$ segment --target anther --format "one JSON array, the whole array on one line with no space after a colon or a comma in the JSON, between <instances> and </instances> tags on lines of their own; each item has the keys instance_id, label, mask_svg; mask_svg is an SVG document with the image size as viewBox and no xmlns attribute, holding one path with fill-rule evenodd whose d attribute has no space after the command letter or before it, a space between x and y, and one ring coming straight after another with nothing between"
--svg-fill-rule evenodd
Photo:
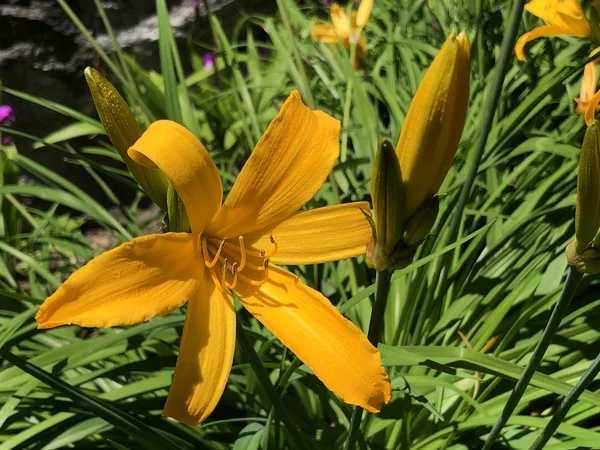
<instances>
[{"instance_id":1,"label":"anther","mask_svg":"<svg viewBox=\"0 0 600 450\"><path fill-rule=\"evenodd\" d=\"M261 252L263 257L268 259L269 258L273 257L278 251L278 246L273 236L273 231L271 230L269 234L269 238L270 242L274 245L274 248L270 251L265 253L264 251Z\"/></svg>"}]
</instances>

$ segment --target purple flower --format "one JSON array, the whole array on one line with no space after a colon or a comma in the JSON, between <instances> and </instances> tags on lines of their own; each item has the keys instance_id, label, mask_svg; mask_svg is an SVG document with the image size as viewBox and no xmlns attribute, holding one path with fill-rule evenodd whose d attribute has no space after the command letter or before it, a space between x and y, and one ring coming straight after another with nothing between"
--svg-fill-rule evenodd
<instances>
[{"instance_id":1,"label":"purple flower","mask_svg":"<svg viewBox=\"0 0 600 450\"><path fill-rule=\"evenodd\" d=\"M12 140L10 136L5 136L3 137L1 142L3 146L7 146L11 144L12 142Z\"/></svg>"},{"instance_id":2,"label":"purple flower","mask_svg":"<svg viewBox=\"0 0 600 450\"><path fill-rule=\"evenodd\" d=\"M210 52L208 52L203 54L202 59L204 66L204 70L208 72L208 71L212 70L215 64L215 57L214 53Z\"/></svg>"},{"instance_id":3,"label":"purple flower","mask_svg":"<svg viewBox=\"0 0 600 450\"><path fill-rule=\"evenodd\" d=\"M0 105L0 125L4 124L4 122L11 123L15 122L16 118L15 116L16 112L16 110L10 106L8 105Z\"/></svg>"},{"instance_id":4,"label":"purple flower","mask_svg":"<svg viewBox=\"0 0 600 450\"><path fill-rule=\"evenodd\" d=\"M329 6L330 4L330 0L321 0L322 4L326 6Z\"/></svg>"},{"instance_id":5,"label":"purple flower","mask_svg":"<svg viewBox=\"0 0 600 450\"><path fill-rule=\"evenodd\" d=\"M194 0L193 4L194 8L194 10L196 17L200 16L200 1L198 0Z\"/></svg>"}]
</instances>

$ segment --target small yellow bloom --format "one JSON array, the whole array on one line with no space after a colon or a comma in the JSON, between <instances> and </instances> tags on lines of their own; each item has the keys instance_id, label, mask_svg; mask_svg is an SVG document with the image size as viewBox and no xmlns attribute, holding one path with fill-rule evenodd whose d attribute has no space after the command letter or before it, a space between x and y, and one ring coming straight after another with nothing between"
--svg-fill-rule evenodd
<instances>
[{"instance_id":1,"label":"small yellow bloom","mask_svg":"<svg viewBox=\"0 0 600 450\"><path fill-rule=\"evenodd\" d=\"M597 75L596 64L598 63L598 59L597 59L585 65L584 74L581 83L580 96L575 99L577 106L576 111L580 114L584 116L587 125L591 124L595 117L595 113L598 108L598 103L600 103L600 93L596 93L597 79ZM590 58L600 52L600 47L598 47L590 54Z\"/></svg>"},{"instance_id":2,"label":"small yellow bloom","mask_svg":"<svg viewBox=\"0 0 600 450\"><path fill-rule=\"evenodd\" d=\"M349 17L339 5L334 3L331 8L331 15L332 23L314 25L312 32L312 37L314 41L332 44L337 44L341 41L346 48L350 48L352 43L356 43L356 58L354 62L355 68L358 68L358 62L366 57L367 53L366 46L366 41L361 35L361 31L367 24L370 17L373 6L374 0L362 0L357 12L353 12Z\"/></svg>"},{"instance_id":3,"label":"small yellow bloom","mask_svg":"<svg viewBox=\"0 0 600 450\"><path fill-rule=\"evenodd\" d=\"M192 233L155 234L137 238L99 256L77 271L41 306L36 317L40 329L69 324L91 327L106 327L134 324L171 311L189 302L178 359L164 414L191 425L201 422L213 411L225 388L234 356L236 314L231 293L236 294L243 306L311 368L327 387L347 402L375 412L391 398L391 387L376 348L371 345L361 331L349 321L320 293L304 285L297 276L274 264L315 264L363 254L371 236L371 229L362 212L368 208L368 203L343 204L306 211L298 211L321 187L339 154L339 122L322 112L305 108L297 92L293 92L272 122L245 165L223 204L219 173L207 150L187 129L171 121L155 121L127 153L142 167L157 167L168 177L185 206Z\"/></svg>"},{"instance_id":4,"label":"small yellow bloom","mask_svg":"<svg viewBox=\"0 0 600 450\"><path fill-rule=\"evenodd\" d=\"M590 26L585 16L579 0L532 0L524 7L527 11L543 20L546 24L536 28L520 37L515 47L515 51L517 58L521 61L525 60L524 51L524 47L529 41L543 37L554 36L569 36L585 38L591 38L593 34Z\"/></svg>"},{"instance_id":5,"label":"small yellow bloom","mask_svg":"<svg viewBox=\"0 0 600 450\"><path fill-rule=\"evenodd\" d=\"M396 149L400 165L406 195L404 216L407 221L420 207L437 193L451 166L462 134L469 100L470 68L470 48L467 35L463 32L457 36L453 34L447 39L421 82L409 108Z\"/></svg>"}]
</instances>

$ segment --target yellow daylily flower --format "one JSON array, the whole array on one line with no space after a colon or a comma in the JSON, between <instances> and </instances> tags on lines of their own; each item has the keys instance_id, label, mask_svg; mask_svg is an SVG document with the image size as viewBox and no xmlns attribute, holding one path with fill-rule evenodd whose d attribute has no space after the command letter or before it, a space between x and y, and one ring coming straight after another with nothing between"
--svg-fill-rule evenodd
<instances>
[{"instance_id":1,"label":"yellow daylily flower","mask_svg":"<svg viewBox=\"0 0 600 450\"><path fill-rule=\"evenodd\" d=\"M312 31L312 39L317 42L321 42L331 44L337 44L341 41L348 50L354 42L356 45L356 57L354 63L355 68L358 68L359 61L367 56L366 44L366 40L360 36L362 30L367 24L370 17L373 6L374 0L362 0L357 11L352 13L350 18L346 13L339 5L334 3L331 7L330 11L332 23L320 24L314 25Z\"/></svg>"},{"instance_id":2,"label":"yellow daylily flower","mask_svg":"<svg viewBox=\"0 0 600 450\"><path fill-rule=\"evenodd\" d=\"M424 76L410 105L396 148L406 197L404 212L405 221L410 220L420 207L436 195L453 162L464 127L469 99L470 71L470 47L467 34L462 31L457 37L453 32L447 39Z\"/></svg>"},{"instance_id":3,"label":"yellow daylily flower","mask_svg":"<svg viewBox=\"0 0 600 450\"><path fill-rule=\"evenodd\" d=\"M537 38L552 36L569 36L585 38L591 38L593 34L590 26L581 7L579 0L532 0L524 6L527 11L543 20L546 24L536 28L520 37L515 47L515 51L517 58L521 61L525 60L524 52L524 48L527 43Z\"/></svg>"},{"instance_id":4,"label":"yellow daylily flower","mask_svg":"<svg viewBox=\"0 0 600 450\"><path fill-rule=\"evenodd\" d=\"M599 99L593 102L596 91L597 81L597 76L596 65L598 61L597 59L585 65L584 74L582 78L580 92L580 96L575 99L577 105L576 109L577 113L584 115L586 122L588 125L593 121ZM600 47L597 47L590 55L590 57L594 56L600 51Z\"/></svg>"},{"instance_id":5,"label":"yellow daylily flower","mask_svg":"<svg viewBox=\"0 0 600 450\"><path fill-rule=\"evenodd\" d=\"M163 413L189 425L200 423L214 410L225 388L234 355L236 314L232 294L236 294L243 306L300 358L326 386L348 403L376 412L391 398L391 388L377 349L370 344L362 332L348 320L320 293L304 285L298 277L275 264L315 264L363 254L372 233L362 211L369 209L366 202L330 206L307 211L298 211L323 184L339 154L339 122L321 111L313 111L304 106L298 93L293 92L270 125L240 173L224 204L219 173L207 150L186 128L165 120L153 123L127 153L142 167L158 167L168 178L184 203L192 233L155 234L136 238L99 256L77 271L51 296L43 303L36 317L40 329L69 324L91 327L106 327L134 324L171 311L189 302L174 378Z\"/></svg>"}]
</instances>

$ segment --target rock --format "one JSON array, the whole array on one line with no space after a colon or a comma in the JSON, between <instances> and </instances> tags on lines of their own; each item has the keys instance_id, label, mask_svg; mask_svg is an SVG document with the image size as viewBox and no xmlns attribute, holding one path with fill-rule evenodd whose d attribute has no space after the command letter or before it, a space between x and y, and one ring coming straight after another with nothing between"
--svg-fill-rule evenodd
<instances>
[{"instance_id":1,"label":"rock","mask_svg":"<svg viewBox=\"0 0 600 450\"><path fill-rule=\"evenodd\" d=\"M41 97L96 117L83 75L83 69L90 65L105 71L102 63L94 50L65 13L56 0L3 0L0 6L0 81L4 86ZM121 46L145 68L159 69L157 20L154 1L100 0ZM0 104L7 103L18 109L16 129L40 137L44 136L74 121L73 120L44 108L0 92ZM204 26L194 26L194 40L211 42L210 31L205 17L197 18L193 0L168 0L170 19L175 35L180 38L189 35L196 20ZM75 181L80 184L90 177L73 165L62 163L63 155L55 149L45 148L33 151L29 140L16 137L15 141L20 151ZM212 11L217 11L227 27L232 28L240 17L238 10L242 6L247 11L272 10L275 1L248 0L207 0ZM74 1L67 2L104 49L110 53L112 45L92 0ZM182 45L182 59L185 64L189 60ZM201 5L200 16L206 16Z\"/></svg>"}]
</instances>

